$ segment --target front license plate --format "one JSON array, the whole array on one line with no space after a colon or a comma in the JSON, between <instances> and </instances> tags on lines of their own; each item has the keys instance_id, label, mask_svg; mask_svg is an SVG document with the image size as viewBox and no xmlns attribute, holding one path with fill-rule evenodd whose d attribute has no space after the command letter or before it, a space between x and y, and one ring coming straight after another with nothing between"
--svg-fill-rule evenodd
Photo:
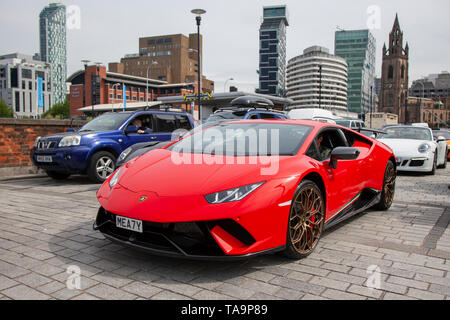
<instances>
[{"instance_id":1,"label":"front license plate","mask_svg":"<svg viewBox=\"0 0 450 320\"><path fill-rule=\"evenodd\" d=\"M116 216L116 227L136 232L143 233L143 222L141 221L119 216Z\"/></svg>"},{"instance_id":2,"label":"front license plate","mask_svg":"<svg viewBox=\"0 0 450 320\"><path fill-rule=\"evenodd\" d=\"M53 161L52 156L37 156L37 162L52 163Z\"/></svg>"}]
</instances>

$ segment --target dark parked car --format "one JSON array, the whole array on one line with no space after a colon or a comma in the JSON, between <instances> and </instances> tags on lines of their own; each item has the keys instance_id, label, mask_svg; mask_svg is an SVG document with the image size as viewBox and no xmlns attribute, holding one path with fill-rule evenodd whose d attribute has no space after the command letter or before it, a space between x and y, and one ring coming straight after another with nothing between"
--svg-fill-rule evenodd
<instances>
[{"instance_id":1,"label":"dark parked car","mask_svg":"<svg viewBox=\"0 0 450 320\"><path fill-rule=\"evenodd\" d=\"M65 179L76 173L87 174L93 182L104 182L116 169L116 159L124 150L137 143L141 143L171 141L172 132L178 129L192 130L196 123L190 114L183 112L164 111L159 109L133 112L107 113L94 119L77 131L58 134L37 138L31 154L31 159L36 166L46 171L49 176L55 179Z\"/></svg>"},{"instance_id":2,"label":"dark parked car","mask_svg":"<svg viewBox=\"0 0 450 320\"><path fill-rule=\"evenodd\" d=\"M252 96L244 96L233 100L230 107L220 108L207 119L206 122L213 122L223 120L232 120L263 119L290 119L285 112L273 109L274 105L271 101L265 98Z\"/></svg>"}]
</instances>

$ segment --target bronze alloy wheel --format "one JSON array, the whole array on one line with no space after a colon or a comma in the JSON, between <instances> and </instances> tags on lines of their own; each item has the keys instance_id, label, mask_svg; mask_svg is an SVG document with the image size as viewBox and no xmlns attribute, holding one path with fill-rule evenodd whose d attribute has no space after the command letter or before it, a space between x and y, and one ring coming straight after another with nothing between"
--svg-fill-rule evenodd
<instances>
[{"instance_id":1,"label":"bronze alloy wheel","mask_svg":"<svg viewBox=\"0 0 450 320\"><path fill-rule=\"evenodd\" d=\"M389 160L386 167L383 183L383 189L381 195L380 202L376 206L377 209L384 210L388 210L391 206L393 202L395 193L396 175L396 170L393 161Z\"/></svg>"},{"instance_id":2,"label":"bronze alloy wheel","mask_svg":"<svg viewBox=\"0 0 450 320\"><path fill-rule=\"evenodd\" d=\"M386 169L386 173L384 185L384 189L385 199L386 205L391 206L393 202L395 192L396 176L396 172L394 167L391 162Z\"/></svg>"},{"instance_id":3,"label":"bronze alloy wheel","mask_svg":"<svg viewBox=\"0 0 450 320\"><path fill-rule=\"evenodd\" d=\"M287 255L293 258L301 258L310 254L316 246L320 238L322 232L325 219L325 203L320 189L312 181L304 181L300 186L294 197L289 218Z\"/></svg>"}]
</instances>

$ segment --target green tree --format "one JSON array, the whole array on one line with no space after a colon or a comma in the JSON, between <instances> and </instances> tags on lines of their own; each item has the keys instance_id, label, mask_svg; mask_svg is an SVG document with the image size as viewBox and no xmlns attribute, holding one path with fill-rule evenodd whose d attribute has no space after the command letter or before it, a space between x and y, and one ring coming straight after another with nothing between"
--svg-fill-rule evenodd
<instances>
[{"instance_id":1,"label":"green tree","mask_svg":"<svg viewBox=\"0 0 450 320\"><path fill-rule=\"evenodd\" d=\"M11 108L6 104L4 100L0 99L0 118L12 118L14 114Z\"/></svg>"},{"instance_id":2,"label":"green tree","mask_svg":"<svg viewBox=\"0 0 450 320\"><path fill-rule=\"evenodd\" d=\"M70 116L70 108L68 99L67 99L62 103L58 103L54 105L47 111L41 116L44 118L66 118Z\"/></svg>"}]
</instances>

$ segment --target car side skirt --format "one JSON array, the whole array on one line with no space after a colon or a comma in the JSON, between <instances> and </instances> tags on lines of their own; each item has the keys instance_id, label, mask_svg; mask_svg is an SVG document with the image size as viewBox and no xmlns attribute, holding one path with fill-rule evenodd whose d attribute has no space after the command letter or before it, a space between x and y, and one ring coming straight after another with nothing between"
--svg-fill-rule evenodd
<instances>
[{"instance_id":1,"label":"car side skirt","mask_svg":"<svg viewBox=\"0 0 450 320\"><path fill-rule=\"evenodd\" d=\"M367 188L362 191L356 196L347 204L333 216L327 220L324 226L324 229L327 229L355 215L364 211L373 206L379 202L381 198L381 191L370 188Z\"/></svg>"}]
</instances>

